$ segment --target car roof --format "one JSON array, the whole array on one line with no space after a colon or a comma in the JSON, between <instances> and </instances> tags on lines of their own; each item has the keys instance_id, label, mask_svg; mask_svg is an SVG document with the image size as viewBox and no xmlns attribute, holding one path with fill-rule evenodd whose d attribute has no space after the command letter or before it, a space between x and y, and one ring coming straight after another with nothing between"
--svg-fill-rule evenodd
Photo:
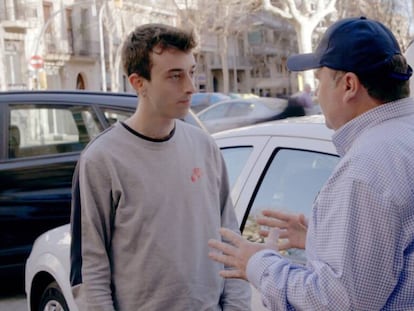
<instances>
[{"instance_id":1,"label":"car roof","mask_svg":"<svg viewBox=\"0 0 414 311\"><path fill-rule=\"evenodd\" d=\"M137 96L132 93L125 93L103 92L96 91L72 90L57 90L55 91L48 90L44 91L12 91L0 92L1 97L0 102L20 102L24 101L37 102L41 101L45 102L57 100L61 102L69 101L67 102L88 103L96 103L98 97L100 104L122 106L130 108L132 107L136 107L137 103Z\"/></svg>"},{"instance_id":2,"label":"car roof","mask_svg":"<svg viewBox=\"0 0 414 311\"><path fill-rule=\"evenodd\" d=\"M215 109L219 106L233 104L231 103L236 103L259 104L271 110L280 110L282 105L287 103L287 101L282 99L277 98L276 97L274 101L264 100L261 98L252 97L250 98L239 98L227 99L219 101L213 104L198 112L198 115L201 115L210 110Z\"/></svg>"},{"instance_id":3,"label":"car roof","mask_svg":"<svg viewBox=\"0 0 414 311\"><path fill-rule=\"evenodd\" d=\"M216 97L231 98L230 96L224 93L218 92L196 92L192 94L192 96L197 97L207 97L211 96L212 97Z\"/></svg>"},{"instance_id":4,"label":"car roof","mask_svg":"<svg viewBox=\"0 0 414 311\"><path fill-rule=\"evenodd\" d=\"M193 93L191 97L192 106L195 106L205 104L210 104L215 103L222 100L231 99L231 97L223 93L215 92L199 92L197 93Z\"/></svg>"},{"instance_id":5,"label":"car roof","mask_svg":"<svg viewBox=\"0 0 414 311\"><path fill-rule=\"evenodd\" d=\"M102 105L115 106L118 108L122 108L135 109L138 101L137 95L133 93L111 92L96 91L74 90L24 90L20 91L10 91L0 92L0 106L2 103L19 102L33 102L31 103L41 102L45 104L49 103L54 103L58 101L61 103L67 102L71 104L75 102L79 104L97 104ZM207 132L205 127L192 110L191 109L184 119L188 123L198 126Z\"/></svg>"},{"instance_id":6,"label":"car roof","mask_svg":"<svg viewBox=\"0 0 414 311\"><path fill-rule=\"evenodd\" d=\"M323 115L314 115L310 116L290 118L262 123L244 127L219 132L212 135L215 139L234 137L251 136L275 136L298 137L310 138L322 140L331 141L332 137L333 131L326 127Z\"/></svg>"}]
</instances>

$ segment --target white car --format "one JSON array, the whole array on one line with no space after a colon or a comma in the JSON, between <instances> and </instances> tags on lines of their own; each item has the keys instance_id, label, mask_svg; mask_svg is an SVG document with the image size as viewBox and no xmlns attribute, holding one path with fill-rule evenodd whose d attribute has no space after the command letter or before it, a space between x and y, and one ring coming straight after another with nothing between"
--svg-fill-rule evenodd
<instances>
[{"instance_id":1,"label":"white car","mask_svg":"<svg viewBox=\"0 0 414 311\"><path fill-rule=\"evenodd\" d=\"M309 216L313 200L339 160L331 140L332 131L326 128L323 117L318 115L300 118L294 118L266 123L222 132L213 135L224 156L228 170L232 191L231 193L240 227L245 237L258 242L262 240L258 233L259 228L255 222L255 215L264 208L282 209L286 211L299 212ZM29 310L77 310L71 292L69 277L70 261L69 263L70 229L67 225L47 232L37 239L26 265L26 290ZM304 262L304 251L292 249L284 254L299 262ZM265 310L257 291L253 289L252 310Z\"/></svg>"}]
</instances>

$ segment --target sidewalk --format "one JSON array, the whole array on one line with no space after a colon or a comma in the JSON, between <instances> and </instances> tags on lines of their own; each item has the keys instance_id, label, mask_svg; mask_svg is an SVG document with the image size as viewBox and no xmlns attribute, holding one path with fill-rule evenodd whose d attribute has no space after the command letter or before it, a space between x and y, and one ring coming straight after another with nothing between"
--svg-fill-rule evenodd
<instances>
[{"instance_id":1,"label":"sidewalk","mask_svg":"<svg viewBox=\"0 0 414 311\"><path fill-rule=\"evenodd\" d=\"M0 310L9 311L27 311L27 304L26 299L24 294L16 296L7 298L0 297Z\"/></svg>"}]
</instances>

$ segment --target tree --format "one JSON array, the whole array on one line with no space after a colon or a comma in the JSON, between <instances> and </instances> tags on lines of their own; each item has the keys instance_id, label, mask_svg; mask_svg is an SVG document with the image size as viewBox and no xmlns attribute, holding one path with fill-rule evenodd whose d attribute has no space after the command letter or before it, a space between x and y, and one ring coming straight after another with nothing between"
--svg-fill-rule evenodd
<instances>
[{"instance_id":1,"label":"tree","mask_svg":"<svg viewBox=\"0 0 414 311\"><path fill-rule=\"evenodd\" d=\"M294 26L297 36L299 53L311 53L313 50L312 44L316 27L329 15L337 11L335 7L337 0L277 0L273 1L269 0L263 0L263 4L264 10L268 11L279 17L284 18ZM315 84L314 80L313 71L306 71L303 73L304 79L304 83L309 83L314 88Z\"/></svg>"},{"instance_id":2,"label":"tree","mask_svg":"<svg viewBox=\"0 0 414 311\"><path fill-rule=\"evenodd\" d=\"M408 0L403 1L399 0L379 0L375 1L369 0L338 0L338 17L341 18L358 16L362 16L379 21L386 25L395 35L403 52L407 48L410 41L410 26L412 19L412 3Z\"/></svg>"},{"instance_id":3,"label":"tree","mask_svg":"<svg viewBox=\"0 0 414 311\"><path fill-rule=\"evenodd\" d=\"M175 15L173 13L174 7L168 5L169 0L158 0L156 5L149 0L147 1L141 0L139 4L135 1L125 1L109 2L102 5L107 5L103 22L108 43L107 57L108 61L111 84L111 91L119 91L120 81L122 43L128 34L138 25L146 23L157 23L174 24Z\"/></svg>"},{"instance_id":4,"label":"tree","mask_svg":"<svg viewBox=\"0 0 414 311\"><path fill-rule=\"evenodd\" d=\"M317 42L327 27L335 21L342 18L348 17L363 16L380 21L389 27L395 35L401 47L404 52L410 41L410 26L413 14L414 1L407 0L403 1L397 0L311 0L263 0L264 9L269 11L278 16L287 19L295 28L297 35L299 53L308 53L312 52L312 42ZM304 80L314 86L313 71L304 71Z\"/></svg>"},{"instance_id":5,"label":"tree","mask_svg":"<svg viewBox=\"0 0 414 311\"><path fill-rule=\"evenodd\" d=\"M193 1L185 1L184 5L178 1L174 1L182 20L190 23L198 34L199 42L201 47L201 41L204 37L214 35L217 39L217 43L219 50L223 79L223 93L229 93L230 89L228 56L229 44L229 39L233 40L236 45L238 35L247 30L249 25L249 14L253 12L258 6L258 1L254 0L199 0L195 5ZM236 79L236 75L233 77Z\"/></svg>"}]
</instances>

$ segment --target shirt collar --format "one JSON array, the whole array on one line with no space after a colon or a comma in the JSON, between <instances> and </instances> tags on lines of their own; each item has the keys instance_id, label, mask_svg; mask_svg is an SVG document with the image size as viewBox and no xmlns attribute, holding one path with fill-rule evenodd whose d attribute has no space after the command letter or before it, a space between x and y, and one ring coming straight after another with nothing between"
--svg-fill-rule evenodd
<instances>
[{"instance_id":1,"label":"shirt collar","mask_svg":"<svg viewBox=\"0 0 414 311\"><path fill-rule=\"evenodd\" d=\"M414 98L408 97L399 100L383 104L364 113L348 122L336 131L333 135L332 140L337 150L338 154L342 157L351 147L356 138L360 136L364 131L377 125L383 121L409 115L410 114L414 114Z\"/></svg>"}]
</instances>

